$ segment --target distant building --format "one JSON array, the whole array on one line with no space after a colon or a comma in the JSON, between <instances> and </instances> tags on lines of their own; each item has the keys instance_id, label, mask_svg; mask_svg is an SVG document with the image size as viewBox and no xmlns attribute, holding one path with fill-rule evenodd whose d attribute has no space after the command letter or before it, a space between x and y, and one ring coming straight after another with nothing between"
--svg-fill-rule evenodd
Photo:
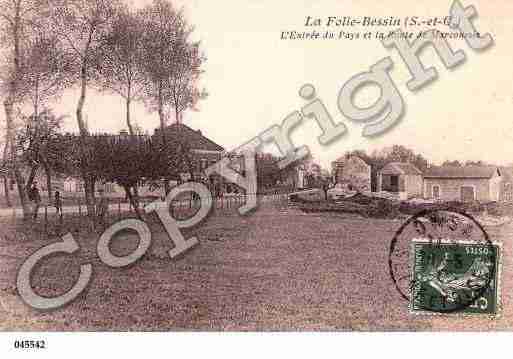
<instances>
[{"instance_id":1,"label":"distant building","mask_svg":"<svg viewBox=\"0 0 513 359\"><path fill-rule=\"evenodd\" d=\"M167 140L173 143L183 142L187 144L192 154L193 154L192 159L193 175L195 180L202 178L206 179L204 173L205 169L221 160L221 159L225 154L225 149L207 137L202 134L202 131L193 129L181 123L174 123L171 125L164 128L165 134ZM154 133L153 138L158 140L162 137L160 128L156 128ZM187 177L188 174L184 173L183 177Z\"/></svg>"},{"instance_id":2,"label":"distant building","mask_svg":"<svg viewBox=\"0 0 513 359\"><path fill-rule=\"evenodd\" d=\"M298 161L289 165L285 168L279 168L279 162L284 159L267 153L257 153L256 158L257 177L259 190L265 190L266 188L283 187L287 187L292 190L299 190L312 187L315 183L314 179L321 179L321 167L312 161L309 157Z\"/></svg>"},{"instance_id":3,"label":"distant building","mask_svg":"<svg viewBox=\"0 0 513 359\"><path fill-rule=\"evenodd\" d=\"M377 186L378 192L385 191L399 194L399 199L406 199L412 197L421 197L423 194L423 179L422 172L417 167L410 163L392 162L381 169L378 173L378 182Z\"/></svg>"},{"instance_id":4,"label":"distant building","mask_svg":"<svg viewBox=\"0 0 513 359\"><path fill-rule=\"evenodd\" d=\"M288 187L293 190L299 190L303 189L308 188L307 174L307 170L305 164L301 163L297 164L293 164L284 169L280 170L280 186Z\"/></svg>"},{"instance_id":5,"label":"distant building","mask_svg":"<svg viewBox=\"0 0 513 359\"><path fill-rule=\"evenodd\" d=\"M463 167L451 166L429 167L424 174L424 194L426 198L435 199L445 201L460 201L464 202L479 201L484 202L499 201L501 190L502 175L499 168L491 166L467 166Z\"/></svg>"},{"instance_id":6,"label":"distant building","mask_svg":"<svg viewBox=\"0 0 513 359\"><path fill-rule=\"evenodd\" d=\"M320 165L316 163L312 163L309 168L309 171L312 176L317 177L321 177L321 169Z\"/></svg>"},{"instance_id":7,"label":"distant building","mask_svg":"<svg viewBox=\"0 0 513 359\"><path fill-rule=\"evenodd\" d=\"M351 156L347 157L343 156L332 163L332 171L334 182L342 184L349 184L353 187L363 192L371 190L371 166L367 164L364 160L357 156Z\"/></svg>"},{"instance_id":8,"label":"distant building","mask_svg":"<svg viewBox=\"0 0 513 359\"><path fill-rule=\"evenodd\" d=\"M502 178L501 183L501 187L500 196L499 200L505 202L513 202L513 167L500 167L499 169Z\"/></svg>"}]
</instances>

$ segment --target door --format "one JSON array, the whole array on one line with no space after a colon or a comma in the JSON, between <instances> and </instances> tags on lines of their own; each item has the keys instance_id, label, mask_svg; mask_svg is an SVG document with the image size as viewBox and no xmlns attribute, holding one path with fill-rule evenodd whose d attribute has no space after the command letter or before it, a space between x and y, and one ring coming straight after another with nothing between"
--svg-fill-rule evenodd
<instances>
[{"instance_id":1,"label":"door","mask_svg":"<svg viewBox=\"0 0 513 359\"><path fill-rule=\"evenodd\" d=\"M461 198L462 202L471 202L475 200L475 194L474 187L468 186L462 186L461 189Z\"/></svg>"},{"instance_id":2,"label":"door","mask_svg":"<svg viewBox=\"0 0 513 359\"><path fill-rule=\"evenodd\" d=\"M393 176L390 176L390 192L399 192L399 176L395 175L391 175Z\"/></svg>"}]
</instances>

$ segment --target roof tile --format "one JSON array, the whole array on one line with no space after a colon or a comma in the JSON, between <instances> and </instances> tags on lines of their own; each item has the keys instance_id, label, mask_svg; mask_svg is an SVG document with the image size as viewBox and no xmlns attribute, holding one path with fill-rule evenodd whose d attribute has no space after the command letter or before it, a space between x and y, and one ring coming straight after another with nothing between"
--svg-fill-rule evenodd
<instances>
[{"instance_id":1,"label":"roof tile","mask_svg":"<svg viewBox=\"0 0 513 359\"><path fill-rule=\"evenodd\" d=\"M170 136L171 140L175 139L179 139L185 140L191 149L195 150L216 151L223 152L224 148L203 135L200 130L194 130L186 125L175 123L165 128L166 136ZM154 136L160 132L160 129L156 129Z\"/></svg>"},{"instance_id":2,"label":"roof tile","mask_svg":"<svg viewBox=\"0 0 513 359\"><path fill-rule=\"evenodd\" d=\"M426 178L491 178L498 169L497 167L491 166L465 166L461 167L457 166L432 166L425 171L424 176Z\"/></svg>"}]
</instances>

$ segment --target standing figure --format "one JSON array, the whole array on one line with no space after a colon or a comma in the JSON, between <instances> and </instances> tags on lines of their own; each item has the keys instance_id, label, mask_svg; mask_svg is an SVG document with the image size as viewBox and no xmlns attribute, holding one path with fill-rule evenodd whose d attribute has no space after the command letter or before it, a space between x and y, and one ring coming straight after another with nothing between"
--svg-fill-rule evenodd
<instances>
[{"instance_id":1,"label":"standing figure","mask_svg":"<svg viewBox=\"0 0 513 359\"><path fill-rule=\"evenodd\" d=\"M105 228L105 217L108 211L108 202L104 195L104 193L103 189L99 189L99 197L96 208L96 213L99 221Z\"/></svg>"},{"instance_id":2,"label":"standing figure","mask_svg":"<svg viewBox=\"0 0 513 359\"><path fill-rule=\"evenodd\" d=\"M329 187L330 189L329 182L327 181L323 181L322 185L322 189L324 193L325 197L326 202L328 199L328 193Z\"/></svg>"},{"instance_id":3,"label":"standing figure","mask_svg":"<svg viewBox=\"0 0 513 359\"><path fill-rule=\"evenodd\" d=\"M56 213L61 216L62 216L62 200L59 191L55 191L54 204L54 205L56 209Z\"/></svg>"},{"instance_id":4,"label":"standing figure","mask_svg":"<svg viewBox=\"0 0 513 359\"><path fill-rule=\"evenodd\" d=\"M41 198L39 190L37 186L37 182L33 182L33 184L29 191L29 199L30 199L34 202L33 215L33 219L37 219L39 208L41 204Z\"/></svg>"}]
</instances>

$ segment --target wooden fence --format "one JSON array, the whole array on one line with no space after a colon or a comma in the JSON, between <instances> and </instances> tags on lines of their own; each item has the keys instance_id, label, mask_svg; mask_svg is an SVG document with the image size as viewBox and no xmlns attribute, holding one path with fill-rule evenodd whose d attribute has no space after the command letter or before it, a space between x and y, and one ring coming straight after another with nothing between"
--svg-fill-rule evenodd
<instances>
[{"instance_id":1,"label":"wooden fence","mask_svg":"<svg viewBox=\"0 0 513 359\"><path fill-rule=\"evenodd\" d=\"M87 207L83 199L77 199L74 205L62 207L62 212L58 213L55 207L51 205L43 205L39 208L37 220L33 221L36 225L43 226L42 230L47 234L49 228L56 228L76 222L78 226L87 215ZM228 213L235 213L242 206L246 204L250 196L257 197L258 205L263 208L270 206L284 208L288 207L288 194L271 194L269 195L236 195L213 198L212 211L219 214ZM131 204L122 198L108 198L109 205L107 213L103 219L105 223L112 223L118 220L137 216ZM172 201L170 205L170 211L173 217L178 218L183 218L193 215L200 207L200 201L193 198L186 198ZM20 208L12 209L12 218L19 218L23 215ZM153 201L145 200L140 202L141 211L144 211L144 207Z\"/></svg>"}]
</instances>

